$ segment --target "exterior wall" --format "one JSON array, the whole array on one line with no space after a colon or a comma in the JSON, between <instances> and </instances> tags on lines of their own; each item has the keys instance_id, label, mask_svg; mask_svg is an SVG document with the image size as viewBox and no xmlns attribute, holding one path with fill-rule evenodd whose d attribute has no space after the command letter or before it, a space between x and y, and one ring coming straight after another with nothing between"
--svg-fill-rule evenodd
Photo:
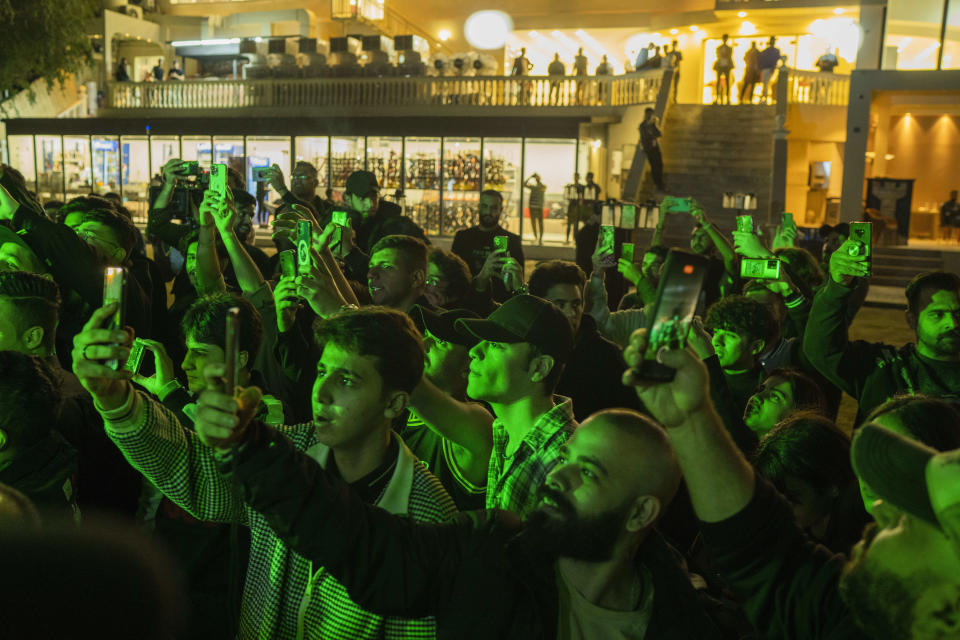
<instances>
[{"instance_id":1,"label":"exterior wall","mask_svg":"<svg viewBox=\"0 0 960 640\"><path fill-rule=\"evenodd\" d=\"M788 159L785 210L794 213L798 224L817 227L824 222L823 199L816 196L828 198L840 197L844 164L843 145L846 132L846 109L842 107L827 107L794 104L789 107L786 127L790 132L788 139ZM810 162L831 162L831 173L829 187L825 194L816 194L811 198L807 197L811 191L808 185Z\"/></svg>"}]
</instances>

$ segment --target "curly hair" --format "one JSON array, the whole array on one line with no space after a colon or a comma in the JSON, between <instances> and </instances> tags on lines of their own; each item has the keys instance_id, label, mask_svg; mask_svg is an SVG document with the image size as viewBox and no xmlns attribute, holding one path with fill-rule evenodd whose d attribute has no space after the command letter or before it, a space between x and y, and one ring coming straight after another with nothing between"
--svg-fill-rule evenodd
<instances>
[{"instance_id":1,"label":"curly hair","mask_svg":"<svg viewBox=\"0 0 960 640\"><path fill-rule=\"evenodd\" d=\"M20 271L0 272L0 298L6 298L18 311L11 320L20 335L31 327L40 326L44 331L42 346L46 349L53 349L61 299L58 285L48 278L36 274Z\"/></svg>"},{"instance_id":2,"label":"curly hair","mask_svg":"<svg viewBox=\"0 0 960 640\"><path fill-rule=\"evenodd\" d=\"M401 391L410 393L422 378L425 362L425 353L422 339L412 320L407 314L381 306L367 306L361 309L343 311L325 319L319 319L315 324L315 340L320 347L330 343L363 356L375 357L375 367L382 380L385 391Z\"/></svg>"},{"instance_id":3,"label":"curly hair","mask_svg":"<svg viewBox=\"0 0 960 640\"><path fill-rule=\"evenodd\" d=\"M92 221L100 223L110 228L114 233L120 246L125 250L125 256L129 256L135 248L138 242L138 232L131 219L124 217L110 200L99 196L92 195L73 198L57 211L57 221L63 223L70 213L79 213L83 214L84 221Z\"/></svg>"},{"instance_id":4,"label":"curly hair","mask_svg":"<svg viewBox=\"0 0 960 640\"><path fill-rule=\"evenodd\" d=\"M726 330L747 338L751 341L756 340L762 340L767 344L776 336L779 330L774 315L763 303L741 295L733 295L724 298L714 303L708 310L705 325L709 331Z\"/></svg>"},{"instance_id":5,"label":"curly hair","mask_svg":"<svg viewBox=\"0 0 960 640\"><path fill-rule=\"evenodd\" d=\"M586 283L586 276L583 270L574 262L562 260L547 260L537 264L529 278L528 285L528 293L545 299L548 290L553 286L559 284L569 284L579 287L582 291Z\"/></svg>"},{"instance_id":6,"label":"curly hair","mask_svg":"<svg viewBox=\"0 0 960 640\"><path fill-rule=\"evenodd\" d=\"M461 257L449 251L439 248L432 248L428 256L428 263L437 266L447 283L444 293L448 299L458 300L464 297L469 293L472 286L472 277L468 265Z\"/></svg>"},{"instance_id":7,"label":"curly hair","mask_svg":"<svg viewBox=\"0 0 960 640\"><path fill-rule=\"evenodd\" d=\"M248 355L248 369L251 365L258 352L262 337L262 321L259 312L247 299L230 293L219 293L200 298L189 307L180 323L184 338L189 336L199 343L216 345L222 349L226 349L226 326L227 312L234 307L239 308L239 351L246 351Z\"/></svg>"},{"instance_id":8,"label":"curly hair","mask_svg":"<svg viewBox=\"0 0 960 640\"><path fill-rule=\"evenodd\" d=\"M781 261L794 283L803 290L805 296L812 297L813 292L825 283L826 277L816 258L806 249L798 247L784 247L777 249L774 253Z\"/></svg>"},{"instance_id":9,"label":"curly hair","mask_svg":"<svg viewBox=\"0 0 960 640\"><path fill-rule=\"evenodd\" d=\"M790 384L793 395L795 411L803 411L815 413L821 415L827 415L827 399L821 387L813 378L797 369L791 368L776 368L769 372L765 378L780 377Z\"/></svg>"}]
</instances>

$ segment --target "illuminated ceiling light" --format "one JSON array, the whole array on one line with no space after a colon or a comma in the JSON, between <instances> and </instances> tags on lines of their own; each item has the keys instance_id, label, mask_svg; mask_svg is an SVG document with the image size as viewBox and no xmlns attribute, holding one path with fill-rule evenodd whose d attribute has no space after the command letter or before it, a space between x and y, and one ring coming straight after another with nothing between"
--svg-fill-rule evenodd
<instances>
[{"instance_id":1,"label":"illuminated ceiling light","mask_svg":"<svg viewBox=\"0 0 960 640\"><path fill-rule=\"evenodd\" d=\"M447 29L441 29L438 33L438 38L444 42L451 38L451 32Z\"/></svg>"},{"instance_id":2,"label":"illuminated ceiling light","mask_svg":"<svg viewBox=\"0 0 960 640\"><path fill-rule=\"evenodd\" d=\"M176 47L209 46L217 46L222 45L235 44L240 42L240 38L225 38L221 39L197 40L178 41L170 42L171 46Z\"/></svg>"},{"instance_id":3,"label":"illuminated ceiling light","mask_svg":"<svg viewBox=\"0 0 960 640\"><path fill-rule=\"evenodd\" d=\"M845 9L843 8L838 8L840 7L833 9L833 13L836 15L842 15L845 11Z\"/></svg>"},{"instance_id":4,"label":"illuminated ceiling light","mask_svg":"<svg viewBox=\"0 0 960 640\"><path fill-rule=\"evenodd\" d=\"M689 27L690 31L695 32L699 31L699 27L696 25L692 25Z\"/></svg>"},{"instance_id":5,"label":"illuminated ceiling light","mask_svg":"<svg viewBox=\"0 0 960 640\"><path fill-rule=\"evenodd\" d=\"M670 30L670 34L673 35L677 35L679 32L679 30L675 28L674 28Z\"/></svg>"},{"instance_id":6,"label":"illuminated ceiling light","mask_svg":"<svg viewBox=\"0 0 960 640\"><path fill-rule=\"evenodd\" d=\"M600 139L594 139L591 144L594 150L595 150L599 149L602 143Z\"/></svg>"},{"instance_id":7,"label":"illuminated ceiling light","mask_svg":"<svg viewBox=\"0 0 960 640\"><path fill-rule=\"evenodd\" d=\"M739 34L746 36L754 35L757 33L757 29L755 25L748 21L743 21L739 29Z\"/></svg>"},{"instance_id":8,"label":"illuminated ceiling light","mask_svg":"<svg viewBox=\"0 0 960 640\"><path fill-rule=\"evenodd\" d=\"M550 34L554 37L563 37L563 33L558 30L553 30Z\"/></svg>"},{"instance_id":9,"label":"illuminated ceiling light","mask_svg":"<svg viewBox=\"0 0 960 640\"><path fill-rule=\"evenodd\" d=\"M741 11L736 15L740 18L744 18L747 16L747 12L743 11Z\"/></svg>"},{"instance_id":10,"label":"illuminated ceiling light","mask_svg":"<svg viewBox=\"0 0 960 640\"><path fill-rule=\"evenodd\" d=\"M912 116L913 115L909 112L905 113L905 115L906 118L911 118Z\"/></svg>"},{"instance_id":11,"label":"illuminated ceiling light","mask_svg":"<svg viewBox=\"0 0 960 640\"><path fill-rule=\"evenodd\" d=\"M528 33L528 34L530 38L537 38L539 35L537 31L533 30Z\"/></svg>"},{"instance_id":12,"label":"illuminated ceiling light","mask_svg":"<svg viewBox=\"0 0 960 640\"><path fill-rule=\"evenodd\" d=\"M464 34L469 44L478 49L498 49L505 45L508 37L513 29L513 22L509 15L503 12L494 10L486 10L473 13L468 17L464 24Z\"/></svg>"}]
</instances>

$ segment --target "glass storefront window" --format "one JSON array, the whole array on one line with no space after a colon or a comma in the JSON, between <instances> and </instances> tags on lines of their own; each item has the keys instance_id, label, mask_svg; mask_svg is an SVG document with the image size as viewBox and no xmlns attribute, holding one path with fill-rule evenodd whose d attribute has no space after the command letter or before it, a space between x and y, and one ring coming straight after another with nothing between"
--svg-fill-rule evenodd
<instances>
[{"instance_id":1,"label":"glass storefront window","mask_svg":"<svg viewBox=\"0 0 960 640\"><path fill-rule=\"evenodd\" d=\"M9 141L9 157L11 166L21 172L25 179L28 189L35 189L36 185L36 171L33 136L29 135L10 135L8 139Z\"/></svg>"},{"instance_id":2,"label":"glass storefront window","mask_svg":"<svg viewBox=\"0 0 960 640\"><path fill-rule=\"evenodd\" d=\"M250 177L252 173L252 167L261 167L277 164L283 173L285 181L289 189L291 175L290 138L285 136L247 136L246 140L247 156L247 170L244 174ZM248 190L255 194L259 201L275 204L280 200L280 196L274 193L268 183L257 183L265 188L261 194L259 187L254 189L254 184L251 179L248 183Z\"/></svg>"},{"instance_id":3,"label":"glass storefront window","mask_svg":"<svg viewBox=\"0 0 960 640\"><path fill-rule=\"evenodd\" d=\"M63 165L62 140L59 135L44 136L39 134L36 138L37 164L39 174L37 178L37 193L42 203L48 200L63 200L64 195L63 190Z\"/></svg>"},{"instance_id":4,"label":"glass storefront window","mask_svg":"<svg viewBox=\"0 0 960 640\"><path fill-rule=\"evenodd\" d=\"M181 136L181 160L188 161L198 161L202 167L208 169L212 163L212 152L211 138L208 136Z\"/></svg>"},{"instance_id":5,"label":"glass storefront window","mask_svg":"<svg viewBox=\"0 0 960 640\"><path fill-rule=\"evenodd\" d=\"M949 0L947 16L945 39L941 65L941 69L960 69L960 0Z\"/></svg>"},{"instance_id":6,"label":"glass storefront window","mask_svg":"<svg viewBox=\"0 0 960 640\"><path fill-rule=\"evenodd\" d=\"M456 231L475 225L477 220L477 210L480 186L480 160L481 146L479 138L451 138L444 139L444 209L442 235L453 235Z\"/></svg>"},{"instance_id":7,"label":"glass storefront window","mask_svg":"<svg viewBox=\"0 0 960 640\"><path fill-rule=\"evenodd\" d=\"M119 192L120 174L120 165L119 140L117 136L92 136L92 142L94 191L99 194L110 192Z\"/></svg>"},{"instance_id":8,"label":"glass storefront window","mask_svg":"<svg viewBox=\"0 0 960 640\"><path fill-rule=\"evenodd\" d=\"M162 168L170 159L180 157L180 142L178 136L152 136L150 139L151 151L151 176L160 176L162 173Z\"/></svg>"},{"instance_id":9,"label":"glass storefront window","mask_svg":"<svg viewBox=\"0 0 960 640\"><path fill-rule=\"evenodd\" d=\"M576 163L576 139L526 139L525 144L524 167L524 183L535 173L539 175L541 181L546 187L542 212L544 241L564 242L566 202L563 197L563 187L572 181ZM531 217L529 205L530 189L525 189L524 198L525 216ZM533 240L534 236L531 225L523 224L524 240ZM537 212L531 214L536 217Z\"/></svg>"},{"instance_id":10,"label":"glass storefront window","mask_svg":"<svg viewBox=\"0 0 960 640\"><path fill-rule=\"evenodd\" d=\"M214 137L213 146L213 152L214 162L225 164L230 168L236 171L239 175L243 176L245 171L244 142L242 136L221 136Z\"/></svg>"},{"instance_id":11,"label":"glass storefront window","mask_svg":"<svg viewBox=\"0 0 960 640\"><path fill-rule=\"evenodd\" d=\"M427 234L436 235L440 232L439 172L441 138L435 137L410 137L405 139L405 178L406 214L422 227Z\"/></svg>"},{"instance_id":12,"label":"glass storefront window","mask_svg":"<svg viewBox=\"0 0 960 640\"><path fill-rule=\"evenodd\" d=\"M356 170L363 170L365 165L365 149L363 136L356 136L352 137L332 137L331 142L331 187L342 190L345 186L347 177Z\"/></svg>"},{"instance_id":13,"label":"glass storefront window","mask_svg":"<svg viewBox=\"0 0 960 640\"><path fill-rule=\"evenodd\" d=\"M121 141L122 175L122 182L123 188L122 195L125 205L134 216L146 217L148 206L148 193L151 175L149 164L149 142L145 136L122 136Z\"/></svg>"},{"instance_id":14,"label":"glass storefront window","mask_svg":"<svg viewBox=\"0 0 960 640\"><path fill-rule=\"evenodd\" d=\"M381 187L381 196L393 195L396 190L401 189L402 145L402 137L367 137L367 164L368 170L374 172Z\"/></svg>"},{"instance_id":15,"label":"glass storefront window","mask_svg":"<svg viewBox=\"0 0 960 640\"><path fill-rule=\"evenodd\" d=\"M884 47L882 65L883 69L911 70L936 69L941 26L943 20L944 0L891 0L887 3Z\"/></svg>"},{"instance_id":16,"label":"glass storefront window","mask_svg":"<svg viewBox=\"0 0 960 640\"><path fill-rule=\"evenodd\" d=\"M520 175L522 146L520 138L484 138L484 172L483 189L495 189L503 195L503 208L500 224L507 230L519 234L520 228L519 204L520 200Z\"/></svg>"},{"instance_id":17,"label":"glass storefront window","mask_svg":"<svg viewBox=\"0 0 960 640\"><path fill-rule=\"evenodd\" d=\"M89 136L64 136L64 168L66 180L66 200L91 193L92 177L90 140Z\"/></svg>"},{"instance_id":18,"label":"glass storefront window","mask_svg":"<svg viewBox=\"0 0 960 640\"><path fill-rule=\"evenodd\" d=\"M328 174L329 138L324 136L322 137L309 137L301 136L295 138L295 149L296 161L305 161L310 163L317 169L319 184L318 191L322 196L322 191L328 186Z\"/></svg>"}]
</instances>

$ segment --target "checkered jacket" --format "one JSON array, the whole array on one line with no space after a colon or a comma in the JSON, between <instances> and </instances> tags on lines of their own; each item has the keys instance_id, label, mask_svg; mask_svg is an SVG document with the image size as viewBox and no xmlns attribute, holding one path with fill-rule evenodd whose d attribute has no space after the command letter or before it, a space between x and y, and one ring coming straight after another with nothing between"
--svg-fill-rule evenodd
<instances>
[{"instance_id":1,"label":"checkered jacket","mask_svg":"<svg viewBox=\"0 0 960 640\"><path fill-rule=\"evenodd\" d=\"M509 459L506 454L510 437L499 418L493 422L493 445L488 468L486 503L487 509L501 509L513 512L523 517L537 506L537 492L544 482L548 473L557 461L560 449L573 432L577 425L572 413L572 400L555 394L553 408L540 416L523 438L516 452Z\"/></svg>"},{"instance_id":2,"label":"checkered jacket","mask_svg":"<svg viewBox=\"0 0 960 640\"><path fill-rule=\"evenodd\" d=\"M248 640L300 639L334 640L435 638L434 618L412 619L376 616L352 602L344 587L325 570L287 548L260 514L246 507L227 479L217 469L213 450L202 444L194 432L182 427L170 410L141 393L134 393L119 410L104 413L107 433L131 464L176 503L200 520L223 522L237 521L251 529L250 558L243 592L238 638ZM452 501L437 479L418 462L401 440L399 459L392 477L377 505L393 513L405 515L418 522L437 523L446 521L457 512ZM330 450L317 442L314 428L308 423L278 428L293 444L323 465Z\"/></svg>"}]
</instances>

